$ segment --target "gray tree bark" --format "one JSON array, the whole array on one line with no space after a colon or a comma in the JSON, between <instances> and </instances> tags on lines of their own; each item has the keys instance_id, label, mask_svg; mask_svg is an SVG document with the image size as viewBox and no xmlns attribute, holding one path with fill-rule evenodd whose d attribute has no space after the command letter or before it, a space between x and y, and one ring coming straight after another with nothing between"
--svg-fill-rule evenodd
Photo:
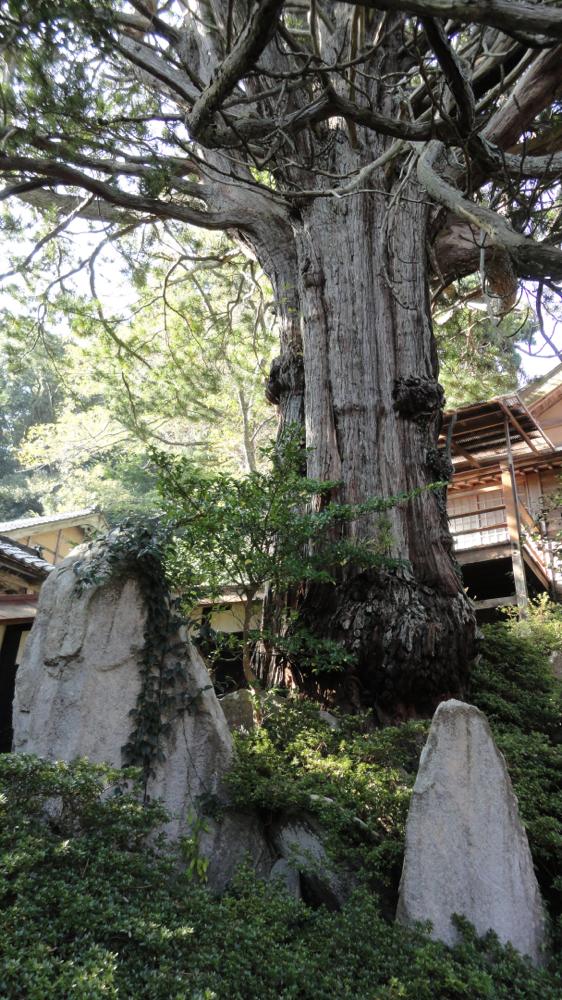
<instances>
[{"instance_id":1,"label":"gray tree bark","mask_svg":"<svg viewBox=\"0 0 562 1000\"><path fill-rule=\"evenodd\" d=\"M373 496L391 497L449 478L450 464L436 449L443 395L438 379L438 364L430 317L427 251L428 203L414 178L395 177L380 172L380 192L339 199L319 199L305 205L291 220L293 238L280 268L271 272L286 333L283 355L273 364L268 398L279 404L282 424L300 417L301 401L308 448L308 475L341 482L336 499L355 504ZM400 717L431 711L441 697L462 691L475 642L475 621L454 560L447 522L445 490L427 490L383 516L373 516L348 528L372 545L389 529L388 554L400 563L395 568L365 572L343 571L336 587L310 586L294 597L302 619L320 636L331 636L356 655L356 664L343 678L335 674L311 681L274 654L260 658L261 678L272 685L292 681L350 706L377 705L384 713ZM343 133L335 143L340 174L351 167L355 153ZM274 605L266 604L266 616L275 616Z\"/></svg>"}]
</instances>

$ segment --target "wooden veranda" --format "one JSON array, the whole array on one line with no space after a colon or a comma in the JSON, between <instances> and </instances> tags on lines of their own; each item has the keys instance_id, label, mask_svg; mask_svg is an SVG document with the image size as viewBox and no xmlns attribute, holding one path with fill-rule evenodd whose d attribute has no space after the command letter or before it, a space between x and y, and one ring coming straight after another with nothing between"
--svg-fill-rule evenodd
<instances>
[{"instance_id":1,"label":"wooden veranda","mask_svg":"<svg viewBox=\"0 0 562 1000\"><path fill-rule=\"evenodd\" d=\"M560 510L551 500L559 486L558 478L562 470L562 450L546 432L537 413L531 411L520 394L514 393L445 413L439 444L448 451L454 467L454 477L449 487L448 510L456 557L462 567L474 567L473 572L464 571L470 578L477 608L482 610L515 603L523 615L529 599L529 590L545 590L556 600L562 592L562 577L558 564L558 536L562 528ZM488 593L484 576L494 561L509 560L511 573L504 573L506 585L512 573L512 580L507 593ZM481 569L479 586L478 565Z\"/></svg>"}]
</instances>

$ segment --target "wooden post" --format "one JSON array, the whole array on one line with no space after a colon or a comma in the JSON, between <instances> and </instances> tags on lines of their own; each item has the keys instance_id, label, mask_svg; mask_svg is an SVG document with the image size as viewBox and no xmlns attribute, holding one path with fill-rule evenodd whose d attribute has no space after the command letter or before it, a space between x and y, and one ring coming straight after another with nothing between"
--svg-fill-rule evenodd
<instances>
[{"instance_id":1,"label":"wooden post","mask_svg":"<svg viewBox=\"0 0 562 1000\"><path fill-rule=\"evenodd\" d=\"M501 465L501 477L510 545L516 596L520 617L525 617L528 604L528 594L525 573L525 568L521 538L517 490L511 445L509 424L506 417L505 422L505 428L507 459L507 465Z\"/></svg>"}]
</instances>

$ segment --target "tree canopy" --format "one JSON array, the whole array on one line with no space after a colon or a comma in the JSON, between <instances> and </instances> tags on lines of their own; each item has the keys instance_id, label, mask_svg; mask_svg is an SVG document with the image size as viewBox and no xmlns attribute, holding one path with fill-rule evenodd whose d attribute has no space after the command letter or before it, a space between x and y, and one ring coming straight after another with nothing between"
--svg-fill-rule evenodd
<instances>
[{"instance_id":1,"label":"tree canopy","mask_svg":"<svg viewBox=\"0 0 562 1000\"><path fill-rule=\"evenodd\" d=\"M491 294L506 300L514 288L507 271L551 285L561 278L562 258L555 242L560 229L556 184L560 174L560 52L562 13L557 3L381 0L367 4L266 0L250 3L131 0L58 0L48 3L8 0L1 15L4 60L2 152L3 198L15 195L51 212L53 229L62 232L77 215L100 223L135 226L153 219L182 221L212 230L234 228L257 235L260 214L269 213L276 220L316 198L345 198L381 185L383 176L407 163L440 209L433 232L434 276L443 283L480 267L481 250L489 260L481 275ZM349 176L334 177L324 169L331 143L339 141L339 122L357 143L364 129L393 139L381 162L366 162ZM390 85L399 102L386 113L379 112L367 85L376 51L386 45L392 33L401 59ZM308 143L308 190L295 165Z\"/></svg>"},{"instance_id":2,"label":"tree canopy","mask_svg":"<svg viewBox=\"0 0 562 1000\"><path fill-rule=\"evenodd\" d=\"M251 285L260 269L271 284L280 351L270 367L266 395L278 409L280 424L304 423L310 479L334 482L334 500L354 504L373 496L414 495L416 500L391 512L392 556L406 569L388 577L345 566L329 598L306 587L301 601L313 607L318 628L355 650L363 698L428 707L441 693L461 690L474 649L475 621L452 558L443 498L424 488L450 474L450 461L437 447L444 392L438 380L437 340L444 360L460 371L470 340L480 358L464 379L470 390L495 391L514 375L513 339L542 335L553 346L551 329L558 319L562 267L560 202L562 59L561 3L457 0L379 0L363 3L314 0L154 0L7 0L0 13L3 60L0 168L5 232L19 244L5 272L15 296L30 269L40 276L40 321L54 308L99 326L121 366L108 376L118 416L142 438L178 429L167 405L176 391L187 415L213 424L210 407L221 409L212 369L238 393L246 466L251 467L252 435L266 415L256 407L250 416L243 365L232 376L232 320L223 338L224 307L204 332L204 366L178 368L175 332L165 330L170 314L198 329L207 290L202 284L186 298L174 283L184 267L199 281L190 249L193 228L227 234L255 267L244 272ZM154 262L164 297L164 320L134 318L122 272L149 291ZM374 517L356 529L367 543L377 530ZM161 366L162 330L174 355ZM237 318L245 339L252 324L241 310ZM217 275L215 293L233 301ZM536 318L524 319L528 300L536 305ZM483 306L480 322L466 309ZM258 370L270 353L259 349Z\"/></svg>"}]
</instances>

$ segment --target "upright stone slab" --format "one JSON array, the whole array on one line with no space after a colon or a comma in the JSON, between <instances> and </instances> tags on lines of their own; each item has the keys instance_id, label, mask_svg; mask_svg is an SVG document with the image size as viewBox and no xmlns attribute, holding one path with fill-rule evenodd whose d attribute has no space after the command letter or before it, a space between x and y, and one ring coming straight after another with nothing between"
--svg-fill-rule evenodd
<instances>
[{"instance_id":1,"label":"upright stone slab","mask_svg":"<svg viewBox=\"0 0 562 1000\"><path fill-rule=\"evenodd\" d=\"M17 676L13 718L15 751L35 754L48 759L70 760L79 756L121 767L122 751L134 725L129 712L136 706L140 686L139 659L147 615L135 578L120 578L77 592L76 559L89 559L88 550L77 550L51 573L42 589L37 614ZM232 759L232 737L200 656L184 635L183 648L187 693L197 697L192 710L176 716L164 746L165 760L157 764L155 777L149 780L147 794L162 801L171 818L166 831L173 840L189 832L193 818L201 812L201 803L214 797L223 807L228 805L222 781ZM202 851L209 857L210 882L221 888L227 883L237 863L249 854L261 871L272 859L255 817L236 816L227 811L223 822L210 821L200 839Z\"/></svg>"},{"instance_id":2,"label":"upright stone slab","mask_svg":"<svg viewBox=\"0 0 562 1000\"><path fill-rule=\"evenodd\" d=\"M453 913L465 915L481 936L492 928L503 943L511 942L514 947L537 963L541 963L545 934L544 913L526 835L519 818L517 803L503 757L496 747L486 717L476 708L455 699L440 704L434 716L427 741L421 757L406 828L406 851L400 887L397 919L404 923L431 920L433 937L451 945L457 941L458 933L451 920Z\"/></svg>"}]
</instances>

